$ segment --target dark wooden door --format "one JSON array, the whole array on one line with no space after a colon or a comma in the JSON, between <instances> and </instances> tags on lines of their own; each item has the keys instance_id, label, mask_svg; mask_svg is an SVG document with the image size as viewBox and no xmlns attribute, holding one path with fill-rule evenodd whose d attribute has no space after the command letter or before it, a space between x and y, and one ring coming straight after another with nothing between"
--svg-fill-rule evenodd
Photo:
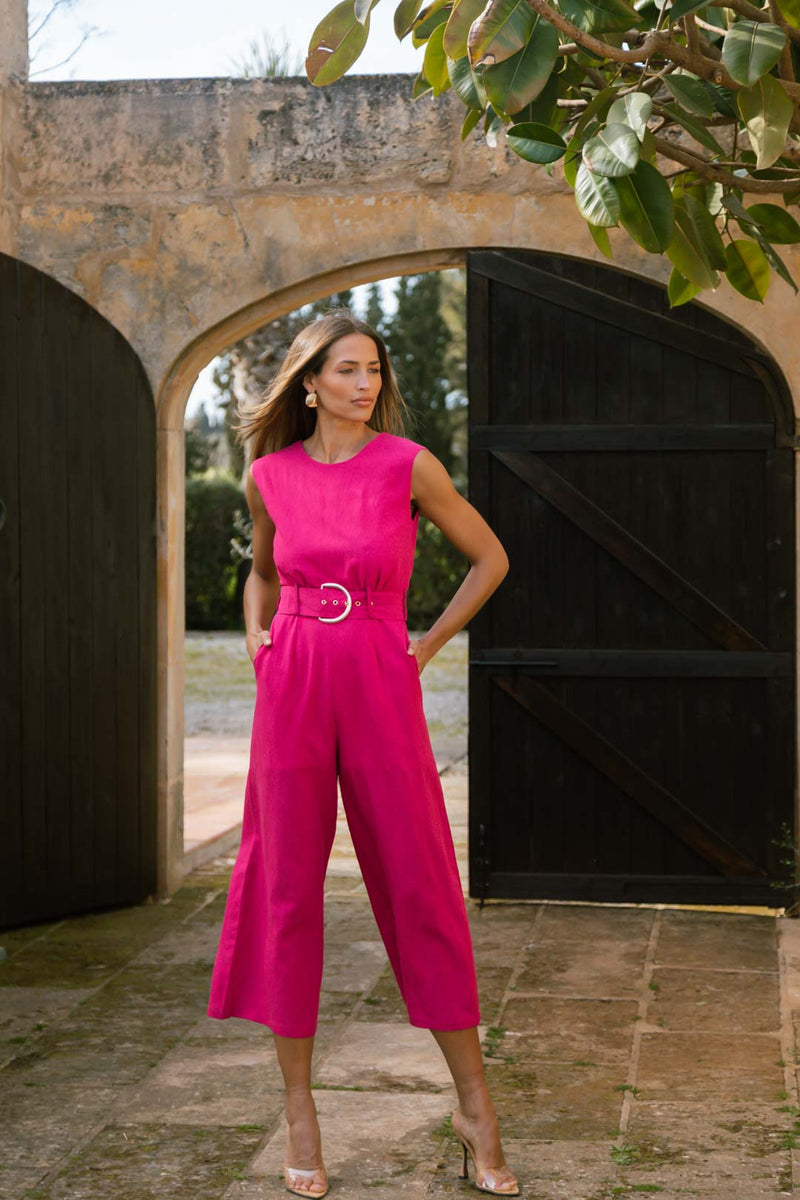
<instances>
[{"instance_id":1,"label":"dark wooden door","mask_svg":"<svg viewBox=\"0 0 800 1200\"><path fill-rule=\"evenodd\" d=\"M139 900L154 890L156 879L156 635L155 421L152 393L140 361L122 336L83 300L34 268L0 253L0 617L0 923L6 926Z\"/></svg>"},{"instance_id":2,"label":"dark wooden door","mask_svg":"<svg viewBox=\"0 0 800 1200\"><path fill-rule=\"evenodd\" d=\"M511 567L500 588L470 624L470 895L477 896L778 905L787 895L770 885L781 876L781 824L792 827L795 780L794 610L794 458L791 411L782 380L746 337L696 305L670 311L662 289L608 268L528 252L484 251L468 255L469 496L506 545Z\"/></svg>"}]
</instances>

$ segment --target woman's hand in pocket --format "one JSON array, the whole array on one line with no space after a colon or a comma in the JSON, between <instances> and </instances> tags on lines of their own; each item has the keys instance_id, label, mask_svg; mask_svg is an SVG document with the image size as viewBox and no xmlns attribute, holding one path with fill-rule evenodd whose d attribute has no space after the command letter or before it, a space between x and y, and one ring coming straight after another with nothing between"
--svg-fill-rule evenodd
<instances>
[{"instance_id":1,"label":"woman's hand in pocket","mask_svg":"<svg viewBox=\"0 0 800 1200\"><path fill-rule=\"evenodd\" d=\"M263 644L270 647L272 643L271 633L267 630L261 630L259 631L246 634L246 646L252 663L254 660L259 646Z\"/></svg>"}]
</instances>

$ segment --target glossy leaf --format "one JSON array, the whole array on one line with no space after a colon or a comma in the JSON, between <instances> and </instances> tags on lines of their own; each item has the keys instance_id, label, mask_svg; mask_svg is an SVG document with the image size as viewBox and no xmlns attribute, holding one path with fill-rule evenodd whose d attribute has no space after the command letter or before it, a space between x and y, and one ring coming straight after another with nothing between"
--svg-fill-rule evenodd
<instances>
[{"instance_id":1,"label":"glossy leaf","mask_svg":"<svg viewBox=\"0 0 800 1200\"><path fill-rule=\"evenodd\" d=\"M482 110L473 108L469 110L462 125L461 134L461 140L464 141L480 119Z\"/></svg>"},{"instance_id":2,"label":"glossy leaf","mask_svg":"<svg viewBox=\"0 0 800 1200\"><path fill-rule=\"evenodd\" d=\"M591 121L596 118L599 122L605 120L611 105L616 100L618 88L608 87L599 92L592 100L582 114L575 128L574 137L580 139ZM582 143L578 139L579 147Z\"/></svg>"},{"instance_id":3,"label":"glossy leaf","mask_svg":"<svg viewBox=\"0 0 800 1200\"><path fill-rule=\"evenodd\" d=\"M791 214L779 206L767 203L758 203L752 205L746 210L749 217L758 223L767 239L771 242L779 244L792 244L800 242L800 225Z\"/></svg>"},{"instance_id":4,"label":"glossy leaf","mask_svg":"<svg viewBox=\"0 0 800 1200\"><path fill-rule=\"evenodd\" d=\"M772 165L781 155L784 149L789 126L794 110L792 102L777 79L770 75L764 75L753 86L738 93L737 102L740 113L747 129L749 139L755 153L757 169L762 170Z\"/></svg>"},{"instance_id":5,"label":"glossy leaf","mask_svg":"<svg viewBox=\"0 0 800 1200\"><path fill-rule=\"evenodd\" d=\"M468 58L464 56L454 61L448 58L447 63L450 80L453 89L462 101L469 107L481 112L485 106L486 100L485 92L482 91L481 83L470 66Z\"/></svg>"},{"instance_id":6,"label":"glossy leaf","mask_svg":"<svg viewBox=\"0 0 800 1200\"><path fill-rule=\"evenodd\" d=\"M668 116L688 132L697 141L718 155L724 157L725 152L720 144L713 135L702 123L699 119L686 113L676 102L668 105L664 105L660 110L663 114Z\"/></svg>"},{"instance_id":7,"label":"glossy leaf","mask_svg":"<svg viewBox=\"0 0 800 1200\"><path fill-rule=\"evenodd\" d=\"M700 292L702 288L683 277L677 269L673 269L670 275L667 289L669 302L671 307L676 307L689 301Z\"/></svg>"},{"instance_id":8,"label":"glossy leaf","mask_svg":"<svg viewBox=\"0 0 800 1200\"><path fill-rule=\"evenodd\" d=\"M496 109L510 115L517 113L538 96L550 77L557 59L559 45L557 32L551 24L537 16L526 47L500 64L484 67L483 79L487 95Z\"/></svg>"},{"instance_id":9,"label":"glossy leaf","mask_svg":"<svg viewBox=\"0 0 800 1200\"><path fill-rule=\"evenodd\" d=\"M689 74L674 73L663 76L663 83L683 108L696 115L709 118L713 115L714 108L711 98L701 80Z\"/></svg>"},{"instance_id":10,"label":"glossy leaf","mask_svg":"<svg viewBox=\"0 0 800 1200\"><path fill-rule=\"evenodd\" d=\"M507 141L510 148L520 157L532 163L545 164L554 162L564 156L566 144L560 136L547 126L534 123L522 123L511 126L507 131Z\"/></svg>"},{"instance_id":11,"label":"glossy leaf","mask_svg":"<svg viewBox=\"0 0 800 1200\"><path fill-rule=\"evenodd\" d=\"M354 0L354 14L357 20L363 25L366 21L370 13L379 0Z\"/></svg>"},{"instance_id":12,"label":"glossy leaf","mask_svg":"<svg viewBox=\"0 0 800 1200\"><path fill-rule=\"evenodd\" d=\"M442 25L446 25L452 9L452 0L435 0L422 10L412 26L412 44L417 47L424 45L428 40L435 29Z\"/></svg>"},{"instance_id":13,"label":"glossy leaf","mask_svg":"<svg viewBox=\"0 0 800 1200\"><path fill-rule=\"evenodd\" d=\"M676 0L669 12L669 20L673 23L690 14L697 12L701 9L706 7L708 0Z\"/></svg>"},{"instance_id":14,"label":"glossy leaf","mask_svg":"<svg viewBox=\"0 0 800 1200\"><path fill-rule=\"evenodd\" d=\"M674 227L672 239L666 250L667 256L677 270L687 279L701 288L716 288L719 282L718 270L726 270L727 263L723 243L714 221L702 204L688 193L674 200Z\"/></svg>"},{"instance_id":15,"label":"glossy leaf","mask_svg":"<svg viewBox=\"0 0 800 1200\"><path fill-rule=\"evenodd\" d=\"M652 253L660 253L666 250L672 238L674 220L672 195L666 182L658 170L649 163L640 161L633 173L619 178L615 182L620 204L620 221L631 236L642 248Z\"/></svg>"},{"instance_id":16,"label":"glossy leaf","mask_svg":"<svg viewBox=\"0 0 800 1200\"><path fill-rule=\"evenodd\" d=\"M629 126L636 134L640 141L645 136L647 129L647 123L653 111L652 99L647 93L639 92L633 92L625 95L614 101L609 108L606 117L607 123L621 123Z\"/></svg>"},{"instance_id":17,"label":"glossy leaf","mask_svg":"<svg viewBox=\"0 0 800 1200\"><path fill-rule=\"evenodd\" d=\"M470 27L483 11L486 5L484 0L458 0L448 18L444 34L443 45L446 53L453 61L467 56L467 39Z\"/></svg>"},{"instance_id":18,"label":"glossy leaf","mask_svg":"<svg viewBox=\"0 0 800 1200\"><path fill-rule=\"evenodd\" d=\"M401 0L395 11L393 21L395 34L401 41L410 30L421 8L422 0Z\"/></svg>"},{"instance_id":19,"label":"glossy leaf","mask_svg":"<svg viewBox=\"0 0 800 1200\"><path fill-rule=\"evenodd\" d=\"M559 10L581 30L590 33L596 33L628 30L642 23L642 18L626 0L559 0Z\"/></svg>"},{"instance_id":20,"label":"glossy leaf","mask_svg":"<svg viewBox=\"0 0 800 1200\"><path fill-rule=\"evenodd\" d=\"M545 124L556 130L567 118L566 111L556 108L559 91L559 77L552 72L539 95L528 104L524 108L514 115L517 123L526 122L541 124Z\"/></svg>"},{"instance_id":21,"label":"glossy leaf","mask_svg":"<svg viewBox=\"0 0 800 1200\"><path fill-rule=\"evenodd\" d=\"M525 46L535 23L536 15L525 0L490 0L481 14L471 26L467 41L467 51L472 65L485 60L487 66L505 61Z\"/></svg>"},{"instance_id":22,"label":"glossy leaf","mask_svg":"<svg viewBox=\"0 0 800 1200\"><path fill-rule=\"evenodd\" d=\"M607 228L593 225L587 222L588 229L593 240L602 253L609 259L613 259L613 253Z\"/></svg>"},{"instance_id":23,"label":"glossy leaf","mask_svg":"<svg viewBox=\"0 0 800 1200\"><path fill-rule=\"evenodd\" d=\"M579 212L590 224L603 227L609 227L617 224L620 216L620 201L615 185L608 179L593 175L582 162L577 171L575 186L575 198Z\"/></svg>"},{"instance_id":24,"label":"glossy leaf","mask_svg":"<svg viewBox=\"0 0 800 1200\"><path fill-rule=\"evenodd\" d=\"M726 276L731 285L748 299L762 302L768 290L770 282L770 266L761 248L753 242L741 239L735 241L726 247L726 255L727 263Z\"/></svg>"},{"instance_id":25,"label":"glossy leaf","mask_svg":"<svg viewBox=\"0 0 800 1200\"><path fill-rule=\"evenodd\" d=\"M353 0L342 0L318 23L311 36L308 55L305 61L307 77L314 85L322 87L341 78L358 58L366 43L369 30L369 15L364 25L355 18Z\"/></svg>"},{"instance_id":26,"label":"glossy leaf","mask_svg":"<svg viewBox=\"0 0 800 1200\"><path fill-rule=\"evenodd\" d=\"M424 54L423 67L425 75L432 87L434 97L439 95L450 87L450 80L448 68L448 59L444 52L442 44L444 25L440 24L429 36Z\"/></svg>"},{"instance_id":27,"label":"glossy leaf","mask_svg":"<svg viewBox=\"0 0 800 1200\"><path fill-rule=\"evenodd\" d=\"M586 141L582 149L582 157L585 164L594 174L612 178L629 174L634 170L639 159L639 142L633 130L627 125L614 123L604 126L597 134Z\"/></svg>"},{"instance_id":28,"label":"glossy leaf","mask_svg":"<svg viewBox=\"0 0 800 1200\"><path fill-rule=\"evenodd\" d=\"M582 164L580 148L580 140L575 135L567 144L567 149L563 166L565 181L573 188L575 187L578 170Z\"/></svg>"},{"instance_id":29,"label":"glossy leaf","mask_svg":"<svg viewBox=\"0 0 800 1200\"><path fill-rule=\"evenodd\" d=\"M722 51L722 60L732 78L745 87L751 86L775 65L786 42L786 35L779 26L766 22L756 22L748 20L739 20L728 31L724 39Z\"/></svg>"},{"instance_id":30,"label":"glossy leaf","mask_svg":"<svg viewBox=\"0 0 800 1200\"><path fill-rule=\"evenodd\" d=\"M421 96L433 91L431 86L425 75L424 70L420 70L414 81L412 88L412 99L416 100Z\"/></svg>"}]
</instances>

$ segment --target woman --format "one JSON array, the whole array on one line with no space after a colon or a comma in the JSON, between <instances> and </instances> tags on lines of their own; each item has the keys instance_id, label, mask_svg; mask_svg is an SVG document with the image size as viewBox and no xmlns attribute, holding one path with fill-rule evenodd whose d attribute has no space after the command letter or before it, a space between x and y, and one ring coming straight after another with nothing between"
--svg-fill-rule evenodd
<instances>
[{"instance_id":1,"label":"woman","mask_svg":"<svg viewBox=\"0 0 800 1200\"><path fill-rule=\"evenodd\" d=\"M444 800L423 711L419 674L433 655L478 612L509 569L503 546L475 509L457 493L442 463L424 447L402 436L404 406L382 337L346 309L333 309L297 334L261 404L245 410L236 437L254 442L245 492L253 519L253 567L244 590L246 641L256 674L257 688L241 844L233 872L211 986L209 1016L248 1018L271 1028L286 1087L286 1187L299 1196L321 1197L328 1189L310 1077L323 963L323 887L336 824L338 778L347 821L375 917L412 1024L431 1029L453 1074L459 1102L451 1123L463 1146L462 1178L471 1154L480 1190L518 1196L518 1185L504 1161L495 1111L489 1096L476 1026L480 1020L472 943ZM433 521L471 562L470 570L442 615L420 639L408 640L406 598L420 512Z\"/></svg>"}]
</instances>

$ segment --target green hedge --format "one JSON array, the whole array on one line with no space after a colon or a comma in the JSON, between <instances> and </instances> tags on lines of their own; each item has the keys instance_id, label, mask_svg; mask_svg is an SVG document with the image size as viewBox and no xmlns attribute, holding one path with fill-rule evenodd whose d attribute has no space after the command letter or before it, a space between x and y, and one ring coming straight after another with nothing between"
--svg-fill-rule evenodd
<instances>
[{"instance_id":1,"label":"green hedge","mask_svg":"<svg viewBox=\"0 0 800 1200\"><path fill-rule=\"evenodd\" d=\"M231 541L236 536L235 513L237 509L247 511L245 495L240 487L227 476L208 473L186 479L186 529L185 552L186 586L186 627L192 629L243 629L241 594L244 577L249 574L250 564L232 556Z\"/></svg>"}]
</instances>

